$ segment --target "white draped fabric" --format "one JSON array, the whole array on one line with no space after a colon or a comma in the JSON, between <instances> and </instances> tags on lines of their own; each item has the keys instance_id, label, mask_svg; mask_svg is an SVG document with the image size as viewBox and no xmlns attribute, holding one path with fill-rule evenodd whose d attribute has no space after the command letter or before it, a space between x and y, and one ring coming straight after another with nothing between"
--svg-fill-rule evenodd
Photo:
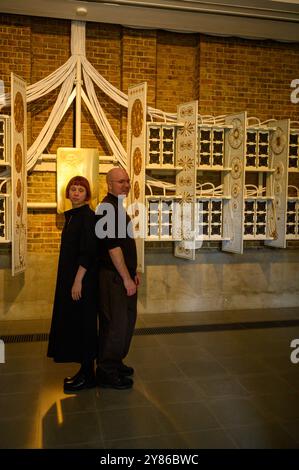
<instances>
[{"instance_id":1,"label":"white draped fabric","mask_svg":"<svg viewBox=\"0 0 299 470\"><path fill-rule=\"evenodd\" d=\"M53 73L39 81L27 87L27 102L29 103L41 98L60 86L61 86L58 96L47 121L37 138L27 152L27 171L31 170L48 145L54 133L69 107L76 97L77 69L82 66L83 76L83 82L81 86L81 96L106 142L112 154L122 167L126 168L127 156L126 152L112 128L96 95L95 85L111 99L123 107L128 107L128 95L115 87L98 72L87 59L85 53L85 22L77 21L72 21L71 28L71 57ZM157 120L167 122L176 122L176 114L164 112L148 106L147 113L152 121ZM209 124L219 124L223 122L223 116L216 117L199 115L199 122ZM0 108L10 105L10 94L1 94L0 99Z\"/></svg>"},{"instance_id":2,"label":"white draped fabric","mask_svg":"<svg viewBox=\"0 0 299 470\"><path fill-rule=\"evenodd\" d=\"M47 121L37 138L27 152L27 171L31 170L34 166L39 158L46 148L63 117L76 96L77 65L82 66L84 81L82 84L81 96L97 125L113 155L122 166L126 167L127 156L126 152L112 128L97 98L94 84L102 90L107 96L120 105L124 107L128 107L128 96L109 82L90 64L85 55L85 22L76 21L72 21L71 28L71 57L60 67L48 76L37 82L27 87L27 102L29 103L41 98L60 86L61 86L58 96ZM176 115L159 110L154 108L148 107L148 113L152 120L157 119L167 121L176 121ZM10 105L10 94L1 94L0 99L1 107Z\"/></svg>"}]
</instances>

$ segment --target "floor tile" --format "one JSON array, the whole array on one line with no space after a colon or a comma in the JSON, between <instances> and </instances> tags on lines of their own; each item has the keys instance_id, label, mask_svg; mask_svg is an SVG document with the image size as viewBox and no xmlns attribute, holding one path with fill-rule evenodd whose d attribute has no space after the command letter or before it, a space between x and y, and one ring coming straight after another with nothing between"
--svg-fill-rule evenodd
<instances>
[{"instance_id":1,"label":"floor tile","mask_svg":"<svg viewBox=\"0 0 299 470\"><path fill-rule=\"evenodd\" d=\"M138 407L134 408L107 410L101 411L99 412L100 420L103 430L103 436L105 440L120 439L124 437L128 438L143 437L161 434L163 430L162 425L158 418L159 414L151 407Z\"/></svg>"},{"instance_id":2,"label":"floor tile","mask_svg":"<svg viewBox=\"0 0 299 470\"><path fill-rule=\"evenodd\" d=\"M187 402L191 403L200 401L203 397L203 395L199 389L194 386L189 382L185 380L178 381L172 380L174 381L158 381L146 382L144 386L144 392L150 401L156 404L175 403L180 403Z\"/></svg>"},{"instance_id":3,"label":"floor tile","mask_svg":"<svg viewBox=\"0 0 299 470\"><path fill-rule=\"evenodd\" d=\"M231 376L226 377L206 379L207 378L201 378L196 380L195 383L200 389L205 397L215 398L220 397L244 397L249 395L249 393L243 385L235 378Z\"/></svg>"},{"instance_id":4,"label":"floor tile","mask_svg":"<svg viewBox=\"0 0 299 470\"><path fill-rule=\"evenodd\" d=\"M42 442L43 448L51 448L59 446L62 446L84 442L93 442L102 438L98 417L96 412L92 412L70 413L61 415L49 412L42 419Z\"/></svg>"},{"instance_id":5,"label":"floor tile","mask_svg":"<svg viewBox=\"0 0 299 470\"><path fill-rule=\"evenodd\" d=\"M208 401L209 408L222 426L227 427L235 425L261 423L270 419L269 416L261 411L256 407L254 402L247 398L231 398L226 397L219 399L212 399Z\"/></svg>"},{"instance_id":6,"label":"floor tile","mask_svg":"<svg viewBox=\"0 0 299 470\"><path fill-rule=\"evenodd\" d=\"M274 448L285 449L298 448L298 445L280 425L275 423L261 423L263 424L254 425L240 426L226 429L236 443L238 448L245 449L276 449Z\"/></svg>"},{"instance_id":7,"label":"floor tile","mask_svg":"<svg viewBox=\"0 0 299 470\"><path fill-rule=\"evenodd\" d=\"M138 329L125 362L135 368L134 387L128 391L96 388L69 395L63 393L63 378L77 372L78 364L58 364L46 357L48 341L6 343L6 362L0 365L0 448L59 448L63 449L144 448L170 449L241 448L299 448L299 409L298 405L299 365L290 362L290 340L299 336L299 327L258 328L258 322L254 329L245 329L248 322L299 319L299 308L293 309L262 309L231 311L170 313L152 316L143 314L138 320ZM48 333L51 319L33 320L0 322L0 334ZM197 331L190 333L150 334L150 326L156 325L168 327L191 324L208 326L210 331ZM229 323L238 324L239 329L229 329Z\"/></svg>"}]
</instances>

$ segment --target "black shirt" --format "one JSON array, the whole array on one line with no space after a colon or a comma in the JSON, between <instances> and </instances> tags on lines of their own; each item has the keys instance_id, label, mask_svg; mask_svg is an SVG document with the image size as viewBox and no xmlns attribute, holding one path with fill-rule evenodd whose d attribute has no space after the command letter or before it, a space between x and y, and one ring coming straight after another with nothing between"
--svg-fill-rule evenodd
<instances>
[{"instance_id":1,"label":"black shirt","mask_svg":"<svg viewBox=\"0 0 299 470\"><path fill-rule=\"evenodd\" d=\"M127 268L133 280L136 274L137 262L137 254L135 241L133 235L131 220L122 205L122 199L108 192L96 210L96 216L97 222L96 229L96 233L98 237L99 255L100 264L106 268L117 272L109 254L109 250L117 247L121 248Z\"/></svg>"}]
</instances>

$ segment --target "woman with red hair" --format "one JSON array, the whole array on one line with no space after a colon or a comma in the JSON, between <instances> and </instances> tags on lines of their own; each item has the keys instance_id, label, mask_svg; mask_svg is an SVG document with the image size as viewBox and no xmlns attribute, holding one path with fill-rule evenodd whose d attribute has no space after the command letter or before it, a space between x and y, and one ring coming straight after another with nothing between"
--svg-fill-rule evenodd
<instances>
[{"instance_id":1,"label":"woman with red hair","mask_svg":"<svg viewBox=\"0 0 299 470\"><path fill-rule=\"evenodd\" d=\"M72 202L72 209L65 212L65 222L61 237L61 243L51 329L49 337L48 354L56 362L77 362L81 364L80 370L72 377L64 378L64 393L72 392L96 386L94 367L94 360L97 355L97 267L96 246L97 240L94 229L95 223L95 214L90 208L88 202L91 197L90 185L87 179L81 176L71 178L66 188L66 197Z\"/></svg>"}]
</instances>

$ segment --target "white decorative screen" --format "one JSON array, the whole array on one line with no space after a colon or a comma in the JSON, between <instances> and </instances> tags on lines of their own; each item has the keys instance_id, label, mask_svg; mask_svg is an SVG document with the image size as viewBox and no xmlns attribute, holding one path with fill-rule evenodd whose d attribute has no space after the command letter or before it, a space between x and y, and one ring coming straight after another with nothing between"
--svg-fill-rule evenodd
<instances>
[{"instance_id":1,"label":"white decorative screen","mask_svg":"<svg viewBox=\"0 0 299 470\"><path fill-rule=\"evenodd\" d=\"M147 240L172 240L176 237L173 229L175 222L176 211L179 207L180 199L178 198L167 197L161 196L157 197L151 196L146 197L147 213Z\"/></svg>"},{"instance_id":2,"label":"white decorative screen","mask_svg":"<svg viewBox=\"0 0 299 470\"><path fill-rule=\"evenodd\" d=\"M194 208L196 189L196 174L197 170L196 159L197 149L198 127L197 121L198 111L198 101L188 103L182 104L178 106L177 119L180 126L177 132L176 148L177 150L177 165L183 169L176 174L176 195L182 197L182 215L181 219L182 233L181 241L175 243L175 256L188 259L195 259L195 215Z\"/></svg>"},{"instance_id":3,"label":"white decorative screen","mask_svg":"<svg viewBox=\"0 0 299 470\"><path fill-rule=\"evenodd\" d=\"M150 169L150 167L174 167L175 163L175 127L173 126L161 124L157 125L148 124L148 136L147 143L148 141L147 156L147 165Z\"/></svg>"},{"instance_id":4,"label":"white decorative screen","mask_svg":"<svg viewBox=\"0 0 299 470\"><path fill-rule=\"evenodd\" d=\"M143 209L145 201L144 199L145 193L146 134L147 98L147 83L143 83L129 88L128 93L128 115L127 138L128 172L131 179L131 190L130 194L131 216L132 217L137 249L137 269L140 273L144 271L144 235L143 231L144 227L144 213Z\"/></svg>"},{"instance_id":5,"label":"white decorative screen","mask_svg":"<svg viewBox=\"0 0 299 470\"><path fill-rule=\"evenodd\" d=\"M222 199L203 199L197 198L196 211L196 217L197 231L198 235L204 239L222 240L222 217L223 203Z\"/></svg>"},{"instance_id":6,"label":"white decorative screen","mask_svg":"<svg viewBox=\"0 0 299 470\"><path fill-rule=\"evenodd\" d=\"M12 191L11 195L12 199L12 275L20 273L26 270L27 250L27 116L26 93L26 82L13 74L11 74L11 151L12 158L11 163Z\"/></svg>"},{"instance_id":7,"label":"white decorative screen","mask_svg":"<svg viewBox=\"0 0 299 470\"><path fill-rule=\"evenodd\" d=\"M10 158L10 117L3 115L0 118L0 243L6 243L11 241L11 204L10 189L11 185Z\"/></svg>"},{"instance_id":8,"label":"white decorative screen","mask_svg":"<svg viewBox=\"0 0 299 470\"><path fill-rule=\"evenodd\" d=\"M253 129L251 130L247 130L246 158L246 167L264 168L268 168L269 164L269 130L259 130Z\"/></svg>"},{"instance_id":9,"label":"white decorative screen","mask_svg":"<svg viewBox=\"0 0 299 470\"><path fill-rule=\"evenodd\" d=\"M299 194L297 198L288 198L287 204L286 225L286 235L287 239L295 239L299 238Z\"/></svg>"},{"instance_id":10,"label":"white decorative screen","mask_svg":"<svg viewBox=\"0 0 299 470\"><path fill-rule=\"evenodd\" d=\"M245 163L244 158L246 146L246 121L247 117L246 112L238 114L225 117L225 124L232 127L225 134L225 167L231 169L224 178L225 191L229 192L230 198L224 203L223 210L223 216L224 238L222 245L223 251L238 253L243 253L243 230L244 208L243 204L244 196L245 170Z\"/></svg>"},{"instance_id":11,"label":"white decorative screen","mask_svg":"<svg viewBox=\"0 0 299 470\"><path fill-rule=\"evenodd\" d=\"M266 237L267 227L267 200L250 199L244 200L244 239L253 239L260 238L264 239Z\"/></svg>"},{"instance_id":12,"label":"white decorative screen","mask_svg":"<svg viewBox=\"0 0 299 470\"><path fill-rule=\"evenodd\" d=\"M289 149L289 154L288 165L289 169L299 169L299 132L291 132L290 134Z\"/></svg>"},{"instance_id":13,"label":"white decorative screen","mask_svg":"<svg viewBox=\"0 0 299 470\"><path fill-rule=\"evenodd\" d=\"M198 149L199 147L198 162L199 166L223 167L224 159L224 129L218 129L206 127L199 127L199 141Z\"/></svg>"},{"instance_id":14,"label":"white decorative screen","mask_svg":"<svg viewBox=\"0 0 299 470\"><path fill-rule=\"evenodd\" d=\"M269 233L270 237L273 237L273 240L266 240L265 244L269 246L284 248L286 247L286 221L287 199L288 171L287 167L288 163L288 140L290 129L289 130L290 124L288 118L280 121L276 121L275 124L276 129L271 132L270 145L270 153L272 161L273 173L268 176L269 181L271 181L273 200L273 209L268 218ZM269 210L271 207L269 204Z\"/></svg>"}]
</instances>

